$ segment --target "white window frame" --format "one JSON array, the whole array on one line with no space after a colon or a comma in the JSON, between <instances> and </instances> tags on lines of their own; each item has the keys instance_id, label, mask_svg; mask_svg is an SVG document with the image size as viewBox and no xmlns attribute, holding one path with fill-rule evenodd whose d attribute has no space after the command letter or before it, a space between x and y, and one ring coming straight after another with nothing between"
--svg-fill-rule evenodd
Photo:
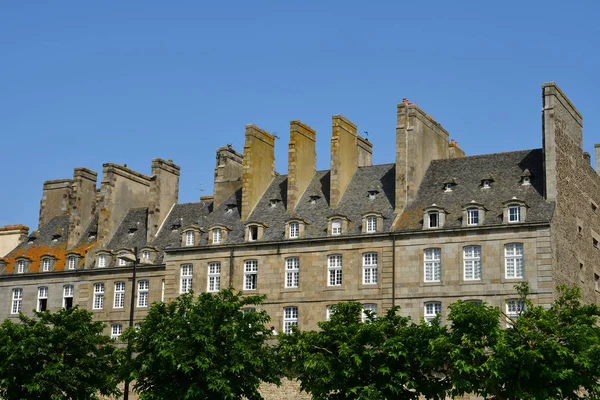
<instances>
[{"instance_id":1,"label":"white window frame","mask_svg":"<svg viewBox=\"0 0 600 400\"><path fill-rule=\"evenodd\" d=\"M111 338L117 341L122 334L123 332L123 329L122 324L115 324L111 325Z\"/></svg>"},{"instance_id":2,"label":"white window frame","mask_svg":"<svg viewBox=\"0 0 600 400\"><path fill-rule=\"evenodd\" d=\"M285 288L299 288L299 278L300 268L299 257L290 257L285 260L286 264L285 268L286 272L285 281Z\"/></svg>"},{"instance_id":3,"label":"white window frame","mask_svg":"<svg viewBox=\"0 0 600 400\"><path fill-rule=\"evenodd\" d=\"M332 220L332 224L331 231L332 236L342 235L342 220L338 218Z\"/></svg>"},{"instance_id":4,"label":"white window frame","mask_svg":"<svg viewBox=\"0 0 600 400\"><path fill-rule=\"evenodd\" d=\"M298 306L290 306L288 307L284 307L283 330L284 334L292 334L292 326L298 326Z\"/></svg>"},{"instance_id":5,"label":"white window frame","mask_svg":"<svg viewBox=\"0 0 600 400\"><path fill-rule=\"evenodd\" d=\"M148 307L149 303L149 280L141 280L139 281L138 282L138 290L137 307L144 308L144 307Z\"/></svg>"},{"instance_id":6,"label":"white window frame","mask_svg":"<svg viewBox=\"0 0 600 400\"><path fill-rule=\"evenodd\" d=\"M49 258L43 258L42 261L42 272L49 272L51 269L51 259Z\"/></svg>"},{"instance_id":7,"label":"white window frame","mask_svg":"<svg viewBox=\"0 0 600 400\"><path fill-rule=\"evenodd\" d=\"M244 260L244 290L257 290L258 274L258 260Z\"/></svg>"},{"instance_id":8,"label":"white window frame","mask_svg":"<svg viewBox=\"0 0 600 400\"><path fill-rule=\"evenodd\" d=\"M127 266L127 260L126 260L122 258L118 258L118 265L121 266Z\"/></svg>"},{"instance_id":9,"label":"white window frame","mask_svg":"<svg viewBox=\"0 0 600 400\"><path fill-rule=\"evenodd\" d=\"M299 238L299 234L300 226L299 222L290 222L289 225L289 237L290 239L294 239Z\"/></svg>"},{"instance_id":10,"label":"white window frame","mask_svg":"<svg viewBox=\"0 0 600 400\"><path fill-rule=\"evenodd\" d=\"M463 249L463 279L466 281L476 281L482 279L482 257L481 246L475 245L465 246Z\"/></svg>"},{"instance_id":11,"label":"white window frame","mask_svg":"<svg viewBox=\"0 0 600 400\"><path fill-rule=\"evenodd\" d=\"M213 237L212 242L214 244L220 244L222 240L222 232L221 228L214 228L212 234Z\"/></svg>"},{"instance_id":12,"label":"white window frame","mask_svg":"<svg viewBox=\"0 0 600 400\"><path fill-rule=\"evenodd\" d=\"M183 264L180 268L180 293L182 294L190 292L192 290L193 278L193 264Z\"/></svg>"},{"instance_id":13,"label":"white window frame","mask_svg":"<svg viewBox=\"0 0 600 400\"><path fill-rule=\"evenodd\" d=\"M378 284L378 253L374 252L363 253L363 284L367 285Z\"/></svg>"},{"instance_id":14,"label":"white window frame","mask_svg":"<svg viewBox=\"0 0 600 400\"><path fill-rule=\"evenodd\" d=\"M441 248L430 248L424 250L424 282L441 282L442 269L441 260Z\"/></svg>"},{"instance_id":15,"label":"white window frame","mask_svg":"<svg viewBox=\"0 0 600 400\"><path fill-rule=\"evenodd\" d=\"M365 310L368 310L373 312L375 317L377 317L377 304L373 303L366 303L362 305L361 320L363 323L369 320L366 313L365 314Z\"/></svg>"},{"instance_id":16,"label":"white window frame","mask_svg":"<svg viewBox=\"0 0 600 400\"><path fill-rule=\"evenodd\" d=\"M46 286L39 286L38 289L37 306L36 310L39 312L44 311L41 308L40 300L46 300L46 311L48 307L47 301L48 303L48 287Z\"/></svg>"},{"instance_id":17,"label":"white window frame","mask_svg":"<svg viewBox=\"0 0 600 400\"><path fill-rule=\"evenodd\" d=\"M195 243L195 236L193 231L187 231L186 234L185 241L185 245L188 246L193 246Z\"/></svg>"},{"instance_id":18,"label":"white window frame","mask_svg":"<svg viewBox=\"0 0 600 400\"><path fill-rule=\"evenodd\" d=\"M26 264L24 260L18 260L17 263L17 274L18 272L20 274L25 273L25 268Z\"/></svg>"},{"instance_id":19,"label":"white window frame","mask_svg":"<svg viewBox=\"0 0 600 400\"><path fill-rule=\"evenodd\" d=\"M512 206L508 206L508 221L509 223L513 223L520 222L521 220L521 207L518 205L510 205Z\"/></svg>"},{"instance_id":20,"label":"white window frame","mask_svg":"<svg viewBox=\"0 0 600 400\"><path fill-rule=\"evenodd\" d=\"M165 298L165 281L166 280L162 279L161 284L161 302L164 302Z\"/></svg>"},{"instance_id":21,"label":"white window frame","mask_svg":"<svg viewBox=\"0 0 600 400\"><path fill-rule=\"evenodd\" d=\"M438 211L431 211L427 213L427 220L428 228L439 228L440 226L440 212ZM434 222L436 223L431 223Z\"/></svg>"},{"instance_id":22,"label":"white window frame","mask_svg":"<svg viewBox=\"0 0 600 400\"><path fill-rule=\"evenodd\" d=\"M342 270L343 266L343 260L342 255L338 254L334 255L328 255L328 286L342 286L343 280Z\"/></svg>"},{"instance_id":23,"label":"white window frame","mask_svg":"<svg viewBox=\"0 0 600 400\"><path fill-rule=\"evenodd\" d=\"M509 243L504 245L505 265L505 279L522 279L524 276L524 248L523 243Z\"/></svg>"},{"instance_id":24,"label":"white window frame","mask_svg":"<svg viewBox=\"0 0 600 400\"><path fill-rule=\"evenodd\" d=\"M511 319L516 321L520 315L525 311L525 306L524 302L518 299L507 299L505 302L505 307L507 319L506 320L506 327L512 327Z\"/></svg>"},{"instance_id":25,"label":"white window frame","mask_svg":"<svg viewBox=\"0 0 600 400\"><path fill-rule=\"evenodd\" d=\"M146 260L150 260L150 251L146 250L142 252L142 259Z\"/></svg>"},{"instance_id":26,"label":"white window frame","mask_svg":"<svg viewBox=\"0 0 600 400\"><path fill-rule=\"evenodd\" d=\"M221 262L210 262L208 265L207 289L208 292L218 292L220 289Z\"/></svg>"},{"instance_id":27,"label":"white window frame","mask_svg":"<svg viewBox=\"0 0 600 400\"><path fill-rule=\"evenodd\" d=\"M326 308L326 321L328 321L330 320L332 315L334 314L333 305L327 305Z\"/></svg>"},{"instance_id":28,"label":"white window frame","mask_svg":"<svg viewBox=\"0 0 600 400\"><path fill-rule=\"evenodd\" d=\"M366 219L366 233L376 233L377 231L377 217L375 216L367 216Z\"/></svg>"},{"instance_id":29,"label":"white window frame","mask_svg":"<svg viewBox=\"0 0 600 400\"><path fill-rule=\"evenodd\" d=\"M74 285L69 285L69 284L63 286L63 308L66 309L66 299L69 298L73 299L74 297ZM72 301L72 305L73 307L73 303Z\"/></svg>"},{"instance_id":30,"label":"white window frame","mask_svg":"<svg viewBox=\"0 0 600 400\"><path fill-rule=\"evenodd\" d=\"M67 260L67 266L68 270L75 270L76 268L76 257L74 256L69 256Z\"/></svg>"},{"instance_id":31,"label":"white window frame","mask_svg":"<svg viewBox=\"0 0 600 400\"><path fill-rule=\"evenodd\" d=\"M114 283L114 299L113 308L117 309L121 309L124 308L125 302L125 282L121 281Z\"/></svg>"},{"instance_id":32,"label":"white window frame","mask_svg":"<svg viewBox=\"0 0 600 400\"><path fill-rule=\"evenodd\" d=\"M13 291L12 292L11 314L19 314L22 310L23 293L23 289L21 288L15 288L11 290Z\"/></svg>"},{"instance_id":33,"label":"white window frame","mask_svg":"<svg viewBox=\"0 0 600 400\"><path fill-rule=\"evenodd\" d=\"M479 217L479 211L481 211L477 208L469 208L465 211L467 211L467 226L475 226L479 225L480 218Z\"/></svg>"},{"instance_id":34,"label":"white window frame","mask_svg":"<svg viewBox=\"0 0 600 400\"><path fill-rule=\"evenodd\" d=\"M100 254L98 257L98 263L97 267L99 268L103 268L106 267L107 262L107 258L105 254Z\"/></svg>"},{"instance_id":35,"label":"white window frame","mask_svg":"<svg viewBox=\"0 0 600 400\"><path fill-rule=\"evenodd\" d=\"M105 287L104 283L95 283L94 286L94 294L92 310L102 310L104 305L104 299Z\"/></svg>"},{"instance_id":36,"label":"white window frame","mask_svg":"<svg viewBox=\"0 0 600 400\"><path fill-rule=\"evenodd\" d=\"M442 303L438 301L430 301L424 303L424 318L427 323L430 324L432 320L436 318L439 315L441 315L442 309Z\"/></svg>"}]
</instances>

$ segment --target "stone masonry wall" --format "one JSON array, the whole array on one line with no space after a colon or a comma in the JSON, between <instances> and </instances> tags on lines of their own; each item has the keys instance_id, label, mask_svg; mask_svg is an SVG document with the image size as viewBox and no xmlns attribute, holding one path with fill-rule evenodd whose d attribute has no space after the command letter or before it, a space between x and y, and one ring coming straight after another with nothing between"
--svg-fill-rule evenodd
<instances>
[{"instance_id":1,"label":"stone masonry wall","mask_svg":"<svg viewBox=\"0 0 600 400\"><path fill-rule=\"evenodd\" d=\"M333 210L337 207L347 187L355 173L358 165L357 126L341 115L334 115L332 118L331 159L330 188L330 205Z\"/></svg>"}]
</instances>

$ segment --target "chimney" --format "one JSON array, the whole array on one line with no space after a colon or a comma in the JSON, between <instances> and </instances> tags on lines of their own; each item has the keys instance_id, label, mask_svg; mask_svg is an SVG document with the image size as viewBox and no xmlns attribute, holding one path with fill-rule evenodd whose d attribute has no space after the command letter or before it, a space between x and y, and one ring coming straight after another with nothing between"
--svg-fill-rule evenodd
<instances>
[{"instance_id":1,"label":"chimney","mask_svg":"<svg viewBox=\"0 0 600 400\"><path fill-rule=\"evenodd\" d=\"M103 173L99 196L98 211L98 240L101 246L105 246L115 233L118 226L127 213L132 208L148 207L149 203L150 188L151 178L126 167L111 163L107 163L103 165Z\"/></svg>"},{"instance_id":2,"label":"chimney","mask_svg":"<svg viewBox=\"0 0 600 400\"><path fill-rule=\"evenodd\" d=\"M464 158L465 156L465 152L461 149L459 148L458 143L458 142L453 139L452 139L451 143L448 144L449 153L449 157L450 159L459 158Z\"/></svg>"},{"instance_id":3,"label":"chimney","mask_svg":"<svg viewBox=\"0 0 600 400\"><path fill-rule=\"evenodd\" d=\"M556 201L557 193L557 145L562 142L569 141L577 148L583 151L582 140L582 131L583 127L582 116L566 96L554 82L549 82L542 85L543 113L542 123L543 137L544 167L546 184L545 187L545 195L547 201Z\"/></svg>"},{"instance_id":4,"label":"chimney","mask_svg":"<svg viewBox=\"0 0 600 400\"><path fill-rule=\"evenodd\" d=\"M68 247L75 247L81 238L81 236L93 218L96 208L96 193L97 173L82 167L74 168L73 184L69 204L69 224Z\"/></svg>"},{"instance_id":5,"label":"chimney","mask_svg":"<svg viewBox=\"0 0 600 400\"><path fill-rule=\"evenodd\" d=\"M357 134L358 158L358 167L372 166L372 150L373 144L367 140L369 139L364 138Z\"/></svg>"},{"instance_id":6,"label":"chimney","mask_svg":"<svg viewBox=\"0 0 600 400\"><path fill-rule=\"evenodd\" d=\"M21 243L26 240L28 234L29 228L23 225L8 225L0 228L0 258L4 257L13 250Z\"/></svg>"},{"instance_id":7,"label":"chimney","mask_svg":"<svg viewBox=\"0 0 600 400\"><path fill-rule=\"evenodd\" d=\"M69 202L73 180L69 179L62 179L58 180L52 180L44 182L43 187L43 194L40 203L40 209L38 229L43 226L54 217L68 212Z\"/></svg>"},{"instance_id":8,"label":"chimney","mask_svg":"<svg viewBox=\"0 0 600 400\"><path fill-rule=\"evenodd\" d=\"M438 159L446 159L450 157L449 134L443 127L430 116L425 113L415 104L404 98L402 103L397 105L396 150L396 208L395 212L400 215L406 207L415 197L425 173L431 161Z\"/></svg>"},{"instance_id":9,"label":"chimney","mask_svg":"<svg viewBox=\"0 0 600 400\"><path fill-rule=\"evenodd\" d=\"M357 126L341 115L333 115L332 120L331 157L330 188L330 208L337 208L342 197L346 189L357 169L358 163Z\"/></svg>"},{"instance_id":10,"label":"chimney","mask_svg":"<svg viewBox=\"0 0 600 400\"><path fill-rule=\"evenodd\" d=\"M214 172L214 208L219 206L242 187L243 161L243 155L234 150L230 145L216 149L216 166Z\"/></svg>"},{"instance_id":11,"label":"chimney","mask_svg":"<svg viewBox=\"0 0 600 400\"><path fill-rule=\"evenodd\" d=\"M150 243L155 237L159 228L174 204L178 202L180 167L174 164L172 160L167 161L155 157L152 161L152 177L150 183L149 193L150 193L148 208L147 242Z\"/></svg>"},{"instance_id":12,"label":"chimney","mask_svg":"<svg viewBox=\"0 0 600 400\"><path fill-rule=\"evenodd\" d=\"M598 144L594 144L595 156L595 167L596 173L600 175L600 143L596 143Z\"/></svg>"},{"instance_id":13,"label":"chimney","mask_svg":"<svg viewBox=\"0 0 600 400\"><path fill-rule=\"evenodd\" d=\"M316 134L315 130L299 121L290 121L290 140L288 150L288 165L287 212L293 213L299 201L316 172Z\"/></svg>"},{"instance_id":14,"label":"chimney","mask_svg":"<svg viewBox=\"0 0 600 400\"><path fill-rule=\"evenodd\" d=\"M254 125L246 125L243 161L242 190L242 201L241 220L246 221L249 217L260 199L275 177L275 158L274 153L275 137L266 131L261 129Z\"/></svg>"}]
</instances>

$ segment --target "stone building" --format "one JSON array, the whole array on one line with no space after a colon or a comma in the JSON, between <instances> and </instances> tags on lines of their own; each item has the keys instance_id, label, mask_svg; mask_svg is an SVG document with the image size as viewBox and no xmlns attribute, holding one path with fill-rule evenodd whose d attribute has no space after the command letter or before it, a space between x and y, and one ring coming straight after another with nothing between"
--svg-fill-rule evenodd
<instances>
[{"instance_id":1,"label":"stone building","mask_svg":"<svg viewBox=\"0 0 600 400\"><path fill-rule=\"evenodd\" d=\"M514 315L519 309L514 284L528 281L535 304L550 304L558 284L578 285L588 302L598 302L600 275L600 176L600 145L596 145L596 171L591 167L589 154L583 152L582 116L554 82L542 85L542 148L467 157L445 129L415 104L405 100L397 106L396 161L390 164L372 165L372 143L357 134L357 126L341 115L332 117L331 168L324 171L316 171L316 131L299 121L291 121L287 175L275 172L274 136L254 125L246 125L243 155L229 147L217 148L213 196L204 196L199 203L177 204L179 167L169 161L154 158L150 177L115 164L105 164L99 189L96 184L97 173L76 167L73 179L45 182L41 204L39 231L21 237L21 242L0 261L0 318L16 318L18 310L51 309L78 304L91 310L116 337L127 324L132 290L132 264L123 258L137 248L140 261L136 286L135 320L142 319L152 301L169 301L185 291L205 292L231 286L246 293L268 295L264 306L277 330L285 332L292 325L315 330L317 322L327 318L331 304L350 300L362 302L366 308L381 313L395 305L415 320L446 316L448 305L458 299L489 302Z\"/></svg>"}]
</instances>

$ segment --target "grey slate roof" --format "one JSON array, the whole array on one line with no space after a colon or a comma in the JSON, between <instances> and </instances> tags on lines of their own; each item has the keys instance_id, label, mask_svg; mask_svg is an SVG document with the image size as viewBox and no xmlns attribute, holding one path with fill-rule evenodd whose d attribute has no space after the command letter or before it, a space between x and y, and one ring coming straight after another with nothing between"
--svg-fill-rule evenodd
<instances>
[{"instance_id":1,"label":"grey slate roof","mask_svg":"<svg viewBox=\"0 0 600 400\"><path fill-rule=\"evenodd\" d=\"M503 224L503 202L510 200L514 197L525 202L529 208L527 210L526 222L549 222L553 215L554 203L545 201L544 194L543 149L510 152L473 156L463 158L432 161L425 175L414 202L408 206L396 225L398 230L421 230L423 222L423 210L434 203L448 212L444 227L460 227L462 223L462 206L474 200L487 208L484 225ZM521 185L521 178L526 169L531 172L531 185ZM481 188L482 179L493 178L490 189ZM444 192L444 184L453 180L456 183L451 192Z\"/></svg>"},{"instance_id":2,"label":"grey slate roof","mask_svg":"<svg viewBox=\"0 0 600 400\"><path fill-rule=\"evenodd\" d=\"M91 244L97 240L98 228L98 214L96 213L93 217L90 223L83 233L77 245L78 246Z\"/></svg>"},{"instance_id":3,"label":"grey slate roof","mask_svg":"<svg viewBox=\"0 0 600 400\"><path fill-rule=\"evenodd\" d=\"M133 208L135 209L130 209L118 227L115 233L106 247L111 250L117 250L126 248L129 249L136 247L140 248L146 245L147 239L147 218L148 208Z\"/></svg>"},{"instance_id":4,"label":"grey slate roof","mask_svg":"<svg viewBox=\"0 0 600 400\"><path fill-rule=\"evenodd\" d=\"M38 231L32 232L26 240L10 252L6 257L7 258L16 253L22 253L22 250L26 249L31 246L48 248L63 247L65 246L68 238L69 216L67 215L62 215L51 218L45 225L41 226Z\"/></svg>"}]
</instances>

